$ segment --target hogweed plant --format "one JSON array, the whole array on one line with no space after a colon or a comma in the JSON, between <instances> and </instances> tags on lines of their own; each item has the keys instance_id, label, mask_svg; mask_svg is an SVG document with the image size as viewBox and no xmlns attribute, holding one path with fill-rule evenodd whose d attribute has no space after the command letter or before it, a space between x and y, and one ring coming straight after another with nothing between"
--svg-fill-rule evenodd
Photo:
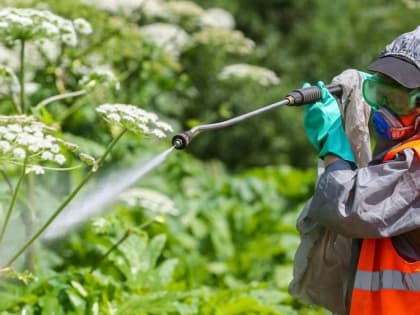
<instances>
[{"instance_id":1,"label":"hogweed plant","mask_svg":"<svg viewBox=\"0 0 420 315\"><path fill-rule=\"evenodd\" d=\"M135 133L161 138L165 137L168 132L172 131L172 127L165 122L161 121L155 113L149 112L131 105L123 104L105 104L97 107L97 112L101 114L107 122L111 125L117 124L120 128L120 132L110 143L101 157L96 161L85 154L81 156L83 160L90 162L92 166L90 170L74 189L57 208L41 227L35 233L17 252L9 261L6 266L11 266L21 254L32 245L34 241L38 239L41 235L55 219L74 198L102 164L120 139L127 131L131 131ZM23 159L26 157L24 155L19 157Z\"/></svg>"},{"instance_id":2,"label":"hogweed plant","mask_svg":"<svg viewBox=\"0 0 420 315\"><path fill-rule=\"evenodd\" d=\"M77 145L63 140L57 136L61 131L59 126L53 128L40 121L35 117L40 115L47 105L63 99L85 95L93 91L99 86L115 89L119 89L119 82L111 70L107 67L91 69L85 71L78 83L80 90L70 91L48 97L36 104L27 104L25 57L29 42L41 45L47 42L56 42L63 50L68 46L76 46L78 42L78 35L89 35L92 31L92 26L84 19L80 18L69 20L45 10L6 8L1 8L0 13L0 40L10 47L19 47L19 64L17 73L5 65L0 65L0 98L8 98L13 105L18 115L10 116L0 116L0 161L18 173L17 181L14 187L10 184L11 196L0 231L0 243L4 237L24 181L30 174L41 175L48 170L70 170L75 168L66 165L66 155L72 152L77 155L81 161L90 166L90 170L86 174L56 209L20 249L12 257L5 266L9 268L40 236L73 199L98 169L124 134L129 131L160 138L165 137L167 132L172 131L171 126L160 120L156 114L140 109L133 105L117 104L105 104L97 108L97 112L111 124L119 126L120 133L110 142L102 155L97 159L81 151ZM28 115L30 112L36 116Z\"/></svg>"},{"instance_id":3,"label":"hogweed plant","mask_svg":"<svg viewBox=\"0 0 420 315\"><path fill-rule=\"evenodd\" d=\"M43 175L46 169L57 169L55 165L62 167L66 161L66 157L63 153L70 148L73 152L78 150L77 145L72 144L55 137L51 133L55 130L40 122L36 121L33 117L21 115L22 116L0 116L0 160L2 164L22 166L22 170L16 185L13 191L12 197L7 211L6 216L0 229L0 242L3 238L16 202L20 187L25 176L30 173L38 175Z\"/></svg>"},{"instance_id":4,"label":"hogweed plant","mask_svg":"<svg viewBox=\"0 0 420 315\"><path fill-rule=\"evenodd\" d=\"M253 81L257 83L262 86L271 86L279 84L280 80L274 71L263 67L247 64L234 64L225 66L219 74L218 79L223 81L240 80L246 80Z\"/></svg>"},{"instance_id":5,"label":"hogweed plant","mask_svg":"<svg viewBox=\"0 0 420 315\"><path fill-rule=\"evenodd\" d=\"M77 33L81 31L81 33L88 33L91 29L87 21L80 19L73 21L63 18L46 10L7 8L0 9L0 40L11 46L19 45L19 71L18 75L19 83L19 102L16 106L16 110L20 115L27 112L25 101L25 48L28 41L37 41L48 40L59 41L62 45L75 46L77 43Z\"/></svg>"},{"instance_id":6,"label":"hogweed plant","mask_svg":"<svg viewBox=\"0 0 420 315\"><path fill-rule=\"evenodd\" d=\"M148 218L146 222L136 227L127 227L121 237L115 241L109 249L101 256L98 259L91 268L91 272L97 269L102 262L114 251L133 234L143 234L145 228L154 223L164 223L166 216L178 216L180 212L171 198L160 192L151 189L139 188L132 188L120 194L118 199L127 205L129 209L134 209L138 207L142 208L146 213ZM105 234L107 230L111 229L113 223L108 219L101 217L92 222L92 224L97 234Z\"/></svg>"},{"instance_id":7,"label":"hogweed plant","mask_svg":"<svg viewBox=\"0 0 420 315\"><path fill-rule=\"evenodd\" d=\"M63 93L49 97L42 101L32 108L26 104L26 87L25 58L27 54L27 42L33 43L41 50L47 46L54 44L63 50L67 47L74 47L79 43L78 35L86 36L92 33L92 27L89 22L82 18L77 18L73 20L66 19L47 10L4 8L0 10L0 40L9 46L19 46L19 69L17 75L12 69L0 64L0 81L1 85L0 96L7 97L11 100L18 114L26 114L31 111L35 113L47 105L62 99L84 95L93 91L96 86L106 84L110 87L118 89L119 83L114 74L110 71L105 71L101 69L95 69L85 74L79 83L81 89L77 91L72 91Z\"/></svg>"},{"instance_id":8,"label":"hogweed plant","mask_svg":"<svg viewBox=\"0 0 420 315\"><path fill-rule=\"evenodd\" d=\"M241 55L246 55L251 53L255 47L255 43L250 39L246 37L241 31L236 30L232 30L224 28L206 28L193 34L193 39L195 43L203 45L216 47L221 48L225 51L229 53Z\"/></svg>"},{"instance_id":9,"label":"hogweed plant","mask_svg":"<svg viewBox=\"0 0 420 315\"><path fill-rule=\"evenodd\" d=\"M164 138L168 132L173 132L172 128L168 123L161 121L155 113L147 111L130 104L103 104L97 108L97 112L101 114L105 120L112 125L115 124L121 126L124 133L125 130L130 130L135 133L153 136L160 138Z\"/></svg>"},{"instance_id":10,"label":"hogweed plant","mask_svg":"<svg viewBox=\"0 0 420 315\"><path fill-rule=\"evenodd\" d=\"M190 37L187 32L180 27L176 25L165 23L153 23L141 27L140 31L143 36L152 42L174 58L178 58L183 51L188 45L190 42Z\"/></svg>"}]
</instances>

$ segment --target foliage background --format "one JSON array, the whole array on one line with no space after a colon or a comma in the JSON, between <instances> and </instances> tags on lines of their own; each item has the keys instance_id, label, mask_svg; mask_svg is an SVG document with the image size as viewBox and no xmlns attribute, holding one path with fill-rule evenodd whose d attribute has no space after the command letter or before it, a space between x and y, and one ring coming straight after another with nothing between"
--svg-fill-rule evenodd
<instances>
[{"instance_id":1,"label":"foliage background","mask_svg":"<svg viewBox=\"0 0 420 315\"><path fill-rule=\"evenodd\" d=\"M135 187L154 191L171 200L178 214L174 216L138 202L133 204L121 199L100 216L86 222L83 226L59 239L39 242L18 261L15 270L31 272L16 273L0 281L0 314L328 314L322 309L301 304L287 294L287 286L291 278L293 258L299 239L294 226L297 215L314 187L316 157L303 132L301 109L283 108L228 129L200 135L185 152L173 152L165 162L139 182ZM122 84L119 92L104 88L79 99L66 99L49 106L42 118L45 122L59 124L65 137L81 145L86 152L98 157L114 134L95 116L93 108L103 103L130 103L157 113L172 123L179 132L195 125L226 119L276 101L305 82L327 81L346 68L365 69L385 45L399 34L414 28L420 19L419 1L385 1L269 0L259 1L195 0L204 9L219 7L231 12L236 22L236 28L255 42L255 49L249 54L230 53L219 47L199 45L188 48L176 59L139 35L138 27L155 21L134 11L129 14L103 11L79 1L56 1L0 0L1 7L10 6L45 8L67 18L83 17L91 23L94 31L76 48L66 50L63 58L31 68L32 79L40 87L28 97L33 104L60 91L60 82L68 89L77 89L77 66L95 67L97 63L110 65ZM6 243L1 244L2 255L8 255L47 216L49 211L83 174L82 170L65 175L52 173L37 179L36 192L39 204L31 210L32 227L24 226L21 214L14 215L14 224ZM104 171L122 168L146 161L167 148L170 141L156 141L131 135L124 138L103 167ZM266 87L249 80L241 82L220 82L216 77L224 66L233 63L248 63L268 67L280 77L280 84ZM2 100L1 114L11 114L10 103ZM177 22L192 34L196 30L183 19ZM8 201L7 184L2 183L2 202ZM11 178L15 182L16 170L12 170ZM100 183L100 176L92 182Z\"/></svg>"}]
</instances>

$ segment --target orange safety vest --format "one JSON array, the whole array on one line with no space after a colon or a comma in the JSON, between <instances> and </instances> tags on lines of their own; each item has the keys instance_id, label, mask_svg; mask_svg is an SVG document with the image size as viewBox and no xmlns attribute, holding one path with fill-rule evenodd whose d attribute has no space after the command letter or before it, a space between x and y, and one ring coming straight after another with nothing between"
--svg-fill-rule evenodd
<instances>
[{"instance_id":1,"label":"orange safety vest","mask_svg":"<svg viewBox=\"0 0 420 315\"><path fill-rule=\"evenodd\" d=\"M350 311L350 315L420 315L420 261L412 262L408 262L398 254L393 245L391 238L380 238L376 239L363 239L355 277L352 295ZM403 144L389 151L384 157L384 161L391 160L399 152L407 148L412 148L420 158L420 139L416 139Z\"/></svg>"}]
</instances>

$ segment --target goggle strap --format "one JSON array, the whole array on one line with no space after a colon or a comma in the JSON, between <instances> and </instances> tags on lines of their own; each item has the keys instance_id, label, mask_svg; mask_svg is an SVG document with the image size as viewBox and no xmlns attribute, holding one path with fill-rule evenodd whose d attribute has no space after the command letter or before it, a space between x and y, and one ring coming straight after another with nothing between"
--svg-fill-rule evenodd
<instances>
[{"instance_id":1,"label":"goggle strap","mask_svg":"<svg viewBox=\"0 0 420 315\"><path fill-rule=\"evenodd\" d=\"M379 110L383 116L384 118L392 128L403 128L404 126L396 116L388 109L384 107Z\"/></svg>"},{"instance_id":2,"label":"goggle strap","mask_svg":"<svg viewBox=\"0 0 420 315\"><path fill-rule=\"evenodd\" d=\"M400 139L410 136L413 132L414 130L414 126L409 126L407 127L395 127L389 128L389 130L388 131L391 137L391 139L397 140Z\"/></svg>"}]
</instances>

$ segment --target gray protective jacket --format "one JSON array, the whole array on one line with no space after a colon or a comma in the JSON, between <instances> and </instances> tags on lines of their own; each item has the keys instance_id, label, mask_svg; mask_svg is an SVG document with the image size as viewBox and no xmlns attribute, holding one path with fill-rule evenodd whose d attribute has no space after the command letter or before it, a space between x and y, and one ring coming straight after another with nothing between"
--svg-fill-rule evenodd
<instances>
[{"instance_id":1,"label":"gray protective jacket","mask_svg":"<svg viewBox=\"0 0 420 315\"><path fill-rule=\"evenodd\" d=\"M353 170L347 162L340 160L328 166L326 170L321 169L313 196L306 204L297 222L297 227L301 237L301 242L295 256L294 276L289 288L290 294L306 303L320 305L337 314L348 314L354 276L362 238L392 237L393 243L400 255L409 260L420 260L420 254L420 180L420 161L412 149L407 149L402 152L392 161L382 162L382 157L392 143L378 143L374 155L374 159L365 167L360 162L358 170Z\"/></svg>"}]
</instances>

